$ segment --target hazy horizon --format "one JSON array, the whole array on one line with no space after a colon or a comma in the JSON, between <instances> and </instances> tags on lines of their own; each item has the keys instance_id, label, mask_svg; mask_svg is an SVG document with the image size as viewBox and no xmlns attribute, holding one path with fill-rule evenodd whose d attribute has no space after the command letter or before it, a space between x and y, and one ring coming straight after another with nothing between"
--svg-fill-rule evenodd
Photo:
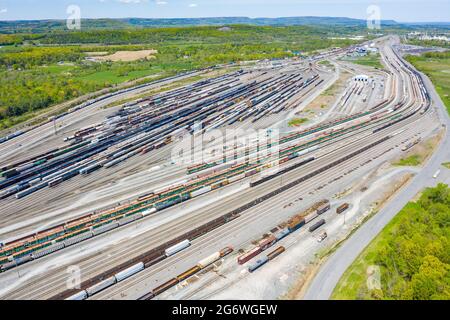
<instances>
[{"instance_id":1,"label":"hazy horizon","mask_svg":"<svg viewBox=\"0 0 450 320\"><path fill-rule=\"evenodd\" d=\"M221 0L83 0L0 0L0 21L29 20L59 20L68 18L67 9L69 5L77 5L81 10L81 19L117 19L132 18L165 19L190 18L244 17L255 18L314 17L337 17L359 19L368 19L367 8L372 5L376 5L381 9L381 20L394 20L400 23L437 23L435 22L450 23L450 0L430 0L426 2L415 0L381 0L375 1L359 0Z\"/></svg>"}]
</instances>

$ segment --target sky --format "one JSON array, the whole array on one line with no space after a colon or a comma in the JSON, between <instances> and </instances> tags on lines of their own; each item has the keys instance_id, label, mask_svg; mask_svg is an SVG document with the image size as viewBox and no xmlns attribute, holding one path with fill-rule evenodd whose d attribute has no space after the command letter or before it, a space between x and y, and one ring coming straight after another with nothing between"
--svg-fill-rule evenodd
<instances>
[{"instance_id":1,"label":"sky","mask_svg":"<svg viewBox=\"0 0 450 320\"><path fill-rule=\"evenodd\" d=\"M381 13L381 19L402 22L450 22L450 0L311 0L0 0L0 20L64 19L70 16L67 12L69 5L77 5L80 9L82 18L122 18L127 17L150 18L220 17L235 16L258 17L320 16L345 17L367 19L367 8L371 5L379 6Z\"/></svg>"}]
</instances>

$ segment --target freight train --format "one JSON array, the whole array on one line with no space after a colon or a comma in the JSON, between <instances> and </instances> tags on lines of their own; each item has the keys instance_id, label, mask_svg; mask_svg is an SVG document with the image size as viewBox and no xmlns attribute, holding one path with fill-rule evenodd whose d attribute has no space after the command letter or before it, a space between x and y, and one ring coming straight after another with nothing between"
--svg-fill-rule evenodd
<instances>
[{"instance_id":1,"label":"freight train","mask_svg":"<svg viewBox=\"0 0 450 320\"><path fill-rule=\"evenodd\" d=\"M233 252L233 247L227 247L214 253L207 257L201 260L193 267L155 288L150 292L140 298L139 300L149 300L159 295L173 287L179 283L189 278L194 275L200 271L205 269L209 266L226 256Z\"/></svg>"}]
</instances>

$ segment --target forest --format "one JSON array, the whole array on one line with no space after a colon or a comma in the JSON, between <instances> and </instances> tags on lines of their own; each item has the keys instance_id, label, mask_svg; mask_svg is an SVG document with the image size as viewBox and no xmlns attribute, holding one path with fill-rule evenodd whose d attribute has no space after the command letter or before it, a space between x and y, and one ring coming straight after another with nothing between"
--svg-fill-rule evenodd
<instances>
[{"instance_id":1,"label":"forest","mask_svg":"<svg viewBox=\"0 0 450 320\"><path fill-rule=\"evenodd\" d=\"M179 72L226 63L252 60L285 58L300 54L309 54L321 49L347 46L356 42L355 40L330 38L324 29L305 26L277 27L234 25L224 29L216 27L187 27L122 30L91 30L76 32L61 32L57 31L46 34L28 34L0 35L0 41L13 44L0 48L0 130L9 127L27 119L26 115L97 90L147 76L163 77ZM158 51L154 59L129 62L106 62L100 63L85 60L89 52L103 52L112 53L122 50L140 50L143 49L154 49Z\"/></svg>"},{"instance_id":2,"label":"forest","mask_svg":"<svg viewBox=\"0 0 450 320\"><path fill-rule=\"evenodd\" d=\"M333 299L385 299L408 300L450 299L450 189L447 185L440 183L436 187L424 189L418 200L409 202L361 254L343 275L333 294ZM367 271L369 266L376 266L380 268L380 287L367 288Z\"/></svg>"}]
</instances>

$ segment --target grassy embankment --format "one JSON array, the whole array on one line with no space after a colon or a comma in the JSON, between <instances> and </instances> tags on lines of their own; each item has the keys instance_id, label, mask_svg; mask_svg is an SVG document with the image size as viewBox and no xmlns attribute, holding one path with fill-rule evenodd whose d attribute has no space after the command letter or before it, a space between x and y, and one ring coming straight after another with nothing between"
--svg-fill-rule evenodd
<instances>
[{"instance_id":1,"label":"grassy embankment","mask_svg":"<svg viewBox=\"0 0 450 320\"><path fill-rule=\"evenodd\" d=\"M383 66L380 61L380 56L377 52L376 54L369 54L365 56L359 57L355 59L349 60L352 62L356 64L367 66L379 69L383 69Z\"/></svg>"},{"instance_id":2,"label":"grassy embankment","mask_svg":"<svg viewBox=\"0 0 450 320\"><path fill-rule=\"evenodd\" d=\"M432 81L437 92L446 106L448 112L450 113L450 51L440 53L434 52L426 53L420 56L407 56L406 59L420 71L426 74L430 79Z\"/></svg>"}]
</instances>

